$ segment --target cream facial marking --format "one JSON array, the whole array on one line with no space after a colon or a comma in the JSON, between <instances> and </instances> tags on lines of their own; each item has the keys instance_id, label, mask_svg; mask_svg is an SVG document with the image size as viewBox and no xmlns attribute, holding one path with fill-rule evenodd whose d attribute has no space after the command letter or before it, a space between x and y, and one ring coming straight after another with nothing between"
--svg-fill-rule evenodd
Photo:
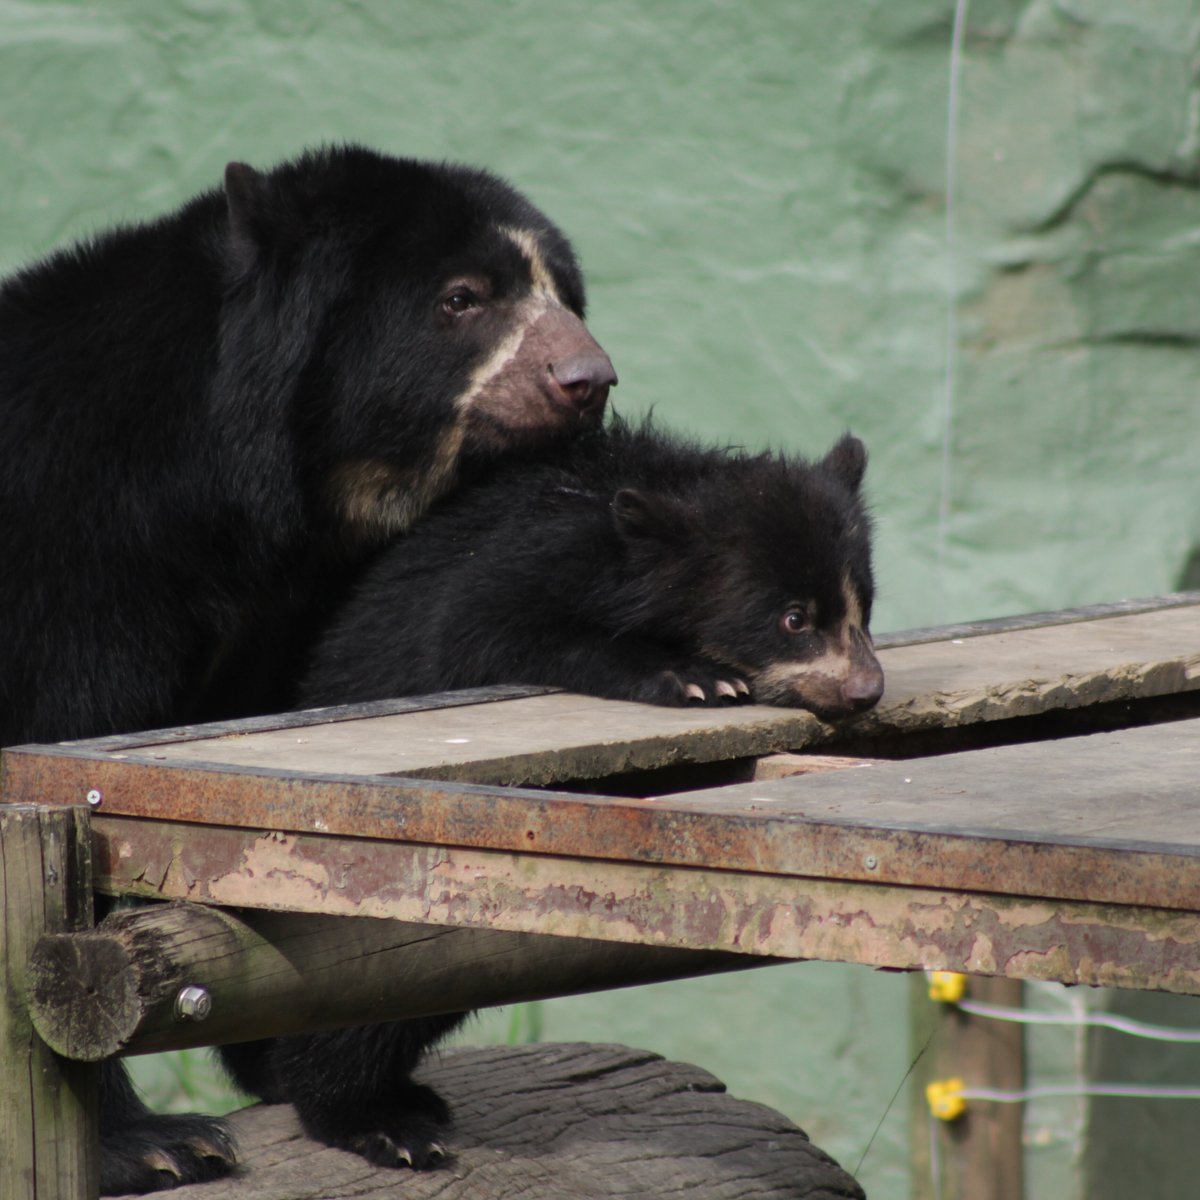
<instances>
[{"instance_id":1,"label":"cream facial marking","mask_svg":"<svg viewBox=\"0 0 1200 1200\"><path fill-rule=\"evenodd\" d=\"M840 634L843 639L847 637L849 629L863 630L863 614L859 595L852 585L848 575L843 575L842 585L846 614Z\"/></svg>"},{"instance_id":2,"label":"cream facial marking","mask_svg":"<svg viewBox=\"0 0 1200 1200\"><path fill-rule=\"evenodd\" d=\"M553 279L545 263L536 237L531 231L505 226L499 231L505 236L509 238L529 263L532 287L535 293L540 292L559 304L563 304Z\"/></svg>"},{"instance_id":3,"label":"cream facial marking","mask_svg":"<svg viewBox=\"0 0 1200 1200\"><path fill-rule=\"evenodd\" d=\"M455 407L460 413L470 408L479 394L500 374L517 355L532 323L546 311L547 306L544 300L539 300L529 297L519 303L514 311L515 326L497 345L490 355L473 369L463 391L455 400Z\"/></svg>"},{"instance_id":4,"label":"cream facial marking","mask_svg":"<svg viewBox=\"0 0 1200 1200\"><path fill-rule=\"evenodd\" d=\"M518 354L529 328L552 307L565 308L543 259L536 237L529 231L510 227L502 227L500 232L512 242L529 264L532 285L530 294L519 302L513 309L513 329L499 343L489 356L472 371L465 388L454 403L459 412L469 409L475 400Z\"/></svg>"},{"instance_id":5,"label":"cream facial marking","mask_svg":"<svg viewBox=\"0 0 1200 1200\"><path fill-rule=\"evenodd\" d=\"M384 538L407 530L453 483L464 434L460 421L445 431L436 448L432 465L426 470L399 470L380 460L370 459L345 463L335 471L331 483L336 500L348 528L364 539Z\"/></svg>"},{"instance_id":6,"label":"cream facial marking","mask_svg":"<svg viewBox=\"0 0 1200 1200\"><path fill-rule=\"evenodd\" d=\"M847 574L842 579L844 615L837 629L829 634L826 649L819 657L802 662L771 664L754 679L756 692L760 699L776 698L794 689L816 701L826 694L833 696L840 694L841 683L855 667L855 649L872 644L863 627L863 613L860 599Z\"/></svg>"}]
</instances>

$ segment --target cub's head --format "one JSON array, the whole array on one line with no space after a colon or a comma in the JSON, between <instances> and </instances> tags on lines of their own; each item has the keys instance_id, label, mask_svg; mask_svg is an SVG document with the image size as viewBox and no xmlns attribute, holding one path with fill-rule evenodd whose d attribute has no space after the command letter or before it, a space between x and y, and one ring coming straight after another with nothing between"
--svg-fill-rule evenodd
<instances>
[{"instance_id":1,"label":"cub's head","mask_svg":"<svg viewBox=\"0 0 1200 1200\"><path fill-rule=\"evenodd\" d=\"M874 707L883 693L883 674L869 632L873 593L870 520L860 495L867 454L861 441L847 434L816 464L780 456L726 455L692 480L657 488L621 489L613 501L614 519L640 574L644 621L656 634L742 677L756 702L805 708L830 721Z\"/></svg>"},{"instance_id":2,"label":"cub's head","mask_svg":"<svg viewBox=\"0 0 1200 1200\"><path fill-rule=\"evenodd\" d=\"M584 325L585 288L572 248L560 230L524 197L495 176L471 168L387 157L356 146L316 151L265 174L235 163L226 170L227 273L242 331L278 367L304 474L311 476L350 531L378 536L404 529L453 483L464 458L486 458L560 439L599 423L616 376L610 361Z\"/></svg>"}]
</instances>

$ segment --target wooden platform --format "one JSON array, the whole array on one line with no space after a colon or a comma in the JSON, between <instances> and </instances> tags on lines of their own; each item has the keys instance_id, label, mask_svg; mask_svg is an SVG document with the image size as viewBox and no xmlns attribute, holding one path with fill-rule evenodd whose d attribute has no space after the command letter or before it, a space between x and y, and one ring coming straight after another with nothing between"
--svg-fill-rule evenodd
<instances>
[{"instance_id":1,"label":"wooden platform","mask_svg":"<svg viewBox=\"0 0 1200 1200\"><path fill-rule=\"evenodd\" d=\"M795 958L1200 993L1200 593L1153 602L880 639L888 690L876 711L835 729L802 712L763 708L671 711L523 688L502 688L3 752L0 778L8 822L16 884L30 919L5 926L21 967L9 994L10 1033L36 1025L44 1039L14 1038L6 1095L33 1094L63 1122L16 1121L27 1161L58 1169L75 1200L87 1200L89 1062L100 1056L473 1007ZM857 1196L853 1183L772 1113L710 1107L729 1102L682 1069L617 1050L608 1065L588 1065L586 1051L545 1048L430 1066L462 1117L454 1175L377 1174L357 1160L299 1142L286 1114L260 1109L238 1116L249 1173L188 1191L201 1197L648 1195L688 1186L694 1196ZM92 888L115 894L201 902L125 915L162 952L122 959L122 919L85 933ZM206 987L213 1012L206 1021L181 1020L174 1007L184 985ZM1003 1136L1018 1161L1019 1127Z\"/></svg>"},{"instance_id":2,"label":"wooden platform","mask_svg":"<svg viewBox=\"0 0 1200 1200\"><path fill-rule=\"evenodd\" d=\"M882 649L888 691L876 712L835 730L805 713L763 708L671 710L505 688L498 699L465 694L5 753L4 790L8 800L72 804L92 795L99 884L104 890L204 902L793 958L815 958L1200 993L1200 605L1189 603L1030 628L972 630L967 636ZM778 750L893 752L952 734L987 747L771 780L755 778L755 758ZM1133 723L1133 728L1039 741L1073 713L1071 732ZM584 793L531 788L586 780Z\"/></svg>"},{"instance_id":3,"label":"wooden platform","mask_svg":"<svg viewBox=\"0 0 1200 1200\"><path fill-rule=\"evenodd\" d=\"M764 1106L729 1096L719 1081L703 1070L618 1046L571 1044L459 1050L432 1060L417 1074L448 1098L455 1109L454 1158L434 1172L419 1173L373 1168L357 1156L315 1144L304 1137L290 1106L256 1106L231 1118L239 1143L239 1170L230 1178L169 1193L190 1200L446 1200L480 1196L492 1200L608 1200L686 1194L696 1200L854 1200L864 1195L854 1180L788 1120Z\"/></svg>"},{"instance_id":4,"label":"wooden platform","mask_svg":"<svg viewBox=\"0 0 1200 1200\"><path fill-rule=\"evenodd\" d=\"M880 638L887 685L881 705L849 726L829 727L805 711L774 708L671 709L551 693L546 689L497 688L323 710L75 743L60 750L61 757L84 757L92 762L82 776L69 775L62 761L53 768L59 787L110 778L98 764L106 761L181 766L252 767L285 772L361 776L392 775L516 786L556 784L690 762L710 762L882 737L915 735L1200 690L1200 601L1194 603L1120 615L1009 629L1006 622L975 626L975 635L904 644L903 635ZM20 787L28 764L10 760L6 788Z\"/></svg>"}]
</instances>

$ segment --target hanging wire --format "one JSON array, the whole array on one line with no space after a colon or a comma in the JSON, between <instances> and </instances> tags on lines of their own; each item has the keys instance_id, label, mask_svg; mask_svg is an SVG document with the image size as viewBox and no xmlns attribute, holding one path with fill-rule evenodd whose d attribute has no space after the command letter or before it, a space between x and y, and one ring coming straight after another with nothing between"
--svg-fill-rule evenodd
<instances>
[{"instance_id":1,"label":"hanging wire","mask_svg":"<svg viewBox=\"0 0 1200 1200\"><path fill-rule=\"evenodd\" d=\"M945 583L945 561L950 509L952 443L955 412L957 344L956 194L959 101L962 54L969 0L956 0L951 41L947 108L945 171L945 221L944 225L947 293L945 366L940 491L938 511L936 559L939 578L939 597L944 611Z\"/></svg>"},{"instance_id":2,"label":"hanging wire","mask_svg":"<svg viewBox=\"0 0 1200 1200\"><path fill-rule=\"evenodd\" d=\"M1018 1103L1033 1099L1053 1097L1111 1097L1165 1099L1200 1099L1200 1086L1145 1085L1128 1083L1096 1083L1081 1084L1056 1084L1034 1085L1024 1089L1009 1090L974 1087L963 1088L959 1095L965 1100L981 1100L999 1103Z\"/></svg>"},{"instance_id":3,"label":"hanging wire","mask_svg":"<svg viewBox=\"0 0 1200 1200\"><path fill-rule=\"evenodd\" d=\"M994 1005L985 1002L962 999L955 1006L963 1011L987 1018L1024 1024L1104 1027L1133 1036L1174 1043L1200 1043L1200 1029L1163 1026L1141 1021L1118 1014L1102 1012L1086 1012L1063 1014L1046 1013Z\"/></svg>"}]
</instances>

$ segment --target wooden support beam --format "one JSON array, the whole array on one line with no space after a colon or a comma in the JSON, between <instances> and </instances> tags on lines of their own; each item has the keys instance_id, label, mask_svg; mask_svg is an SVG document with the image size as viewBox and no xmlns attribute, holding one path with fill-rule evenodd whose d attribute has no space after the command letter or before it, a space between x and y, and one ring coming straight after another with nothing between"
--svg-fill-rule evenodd
<instances>
[{"instance_id":1,"label":"wooden support beam","mask_svg":"<svg viewBox=\"0 0 1200 1200\"><path fill-rule=\"evenodd\" d=\"M41 937L32 955L30 1006L34 1023L45 1041L66 1057L93 1061L116 1054L134 1054L251 1039L469 1009L746 968L771 961L718 952L682 950L534 934L263 911L229 912L194 904L168 904L113 914L95 931Z\"/></svg>"},{"instance_id":2,"label":"wooden support beam","mask_svg":"<svg viewBox=\"0 0 1200 1200\"><path fill-rule=\"evenodd\" d=\"M98 1192L97 1067L60 1059L34 1032L27 1006L26 964L35 941L42 934L85 929L91 926L90 846L86 810L0 804L0 1196L7 1200L90 1200Z\"/></svg>"},{"instance_id":3,"label":"wooden support beam","mask_svg":"<svg viewBox=\"0 0 1200 1200\"><path fill-rule=\"evenodd\" d=\"M980 1017L946 1003L930 999L926 976L914 975L910 985L911 1046L919 1057L910 1085L910 1131L913 1200L1021 1200L1024 1195L1023 1104L968 1100L963 1114L945 1121L932 1115L925 1088L932 1082L962 1081L965 1088L1019 1092L1025 1085L1024 1026ZM993 1005L1018 1009L1022 1005L1023 985L1019 980L971 976L966 982L968 997Z\"/></svg>"}]
</instances>

